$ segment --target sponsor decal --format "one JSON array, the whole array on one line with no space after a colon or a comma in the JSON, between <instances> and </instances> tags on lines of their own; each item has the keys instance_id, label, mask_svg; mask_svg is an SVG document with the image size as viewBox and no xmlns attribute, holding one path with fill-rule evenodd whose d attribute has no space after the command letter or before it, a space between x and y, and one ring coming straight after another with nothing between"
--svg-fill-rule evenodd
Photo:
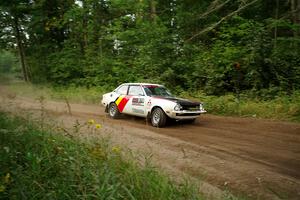
<instances>
[{"instance_id":1,"label":"sponsor decal","mask_svg":"<svg viewBox=\"0 0 300 200\"><path fill-rule=\"evenodd\" d=\"M144 98L133 98L132 101L132 105L135 106L144 106Z\"/></svg>"},{"instance_id":2,"label":"sponsor decal","mask_svg":"<svg viewBox=\"0 0 300 200\"><path fill-rule=\"evenodd\" d=\"M122 95L118 97L115 102L118 107L119 111L122 112L123 110L130 98L130 96L129 96Z\"/></svg>"},{"instance_id":3,"label":"sponsor decal","mask_svg":"<svg viewBox=\"0 0 300 200\"><path fill-rule=\"evenodd\" d=\"M140 114L144 114L144 110L140 109L132 108L132 112L139 113Z\"/></svg>"}]
</instances>

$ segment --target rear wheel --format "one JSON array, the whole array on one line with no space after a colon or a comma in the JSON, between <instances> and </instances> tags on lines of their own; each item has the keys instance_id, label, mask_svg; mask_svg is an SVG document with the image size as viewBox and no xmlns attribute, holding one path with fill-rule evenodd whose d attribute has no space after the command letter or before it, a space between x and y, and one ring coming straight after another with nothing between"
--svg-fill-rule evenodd
<instances>
[{"instance_id":1,"label":"rear wheel","mask_svg":"<svg viewBox=\"0 0 300 200\"><path fill-rule=\"evenodd\" d=\"M117 105L115 103L111 103L109 106L108 110L109 116L115 119L119 117L121 114L118 109Z\"/></svg>"},{"instance_id":2,"label":"rear wheel","mask_svg":"<svg viewBox=\"0 0 300 200\"><path fill-rule=\"evenodd\" d=\"M161 127L165 126L167 119L167 117L163 110L160 108L155 108L152 113L151 116L151 122L154 127Z\"/></svg>"}]
</instances>

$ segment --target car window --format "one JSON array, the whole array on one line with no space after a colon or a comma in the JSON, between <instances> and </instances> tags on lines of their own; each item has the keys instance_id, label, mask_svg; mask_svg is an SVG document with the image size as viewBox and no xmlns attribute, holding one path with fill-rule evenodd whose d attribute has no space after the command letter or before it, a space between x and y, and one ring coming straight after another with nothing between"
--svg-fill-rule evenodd
<instances>
[{"instance_id":1,"label":"car window","mask_svg":"<svg viewBox=\"0 0 300 200\"><path fill-rule=\"evenodd\" d=\"M116 90L116 93L120 94L125 95L127 94L128 86L126 85L124 86L122 86Z\"/></svg>"},{"instance_id":2,"label":"car window","mask_svg":"<svg viewBox=\"0 0 300 200\"><path fill-rule=\"evenodd\" d=\"M148 96L163 96L172 97L173 95L165 88L161 86L145 85L144 88L145 91Z\"/></svg>"},{"instance_id":3,"label":"car window","mask_svg":"<svg viewBox=\"0 0 300 200\"><path fill-rule=\"evenodd\" d=\"M143 96L144 94L142 88L139 86L130 86L129 89L128 95L139 96Z\"/></svg>"}]
</instances>

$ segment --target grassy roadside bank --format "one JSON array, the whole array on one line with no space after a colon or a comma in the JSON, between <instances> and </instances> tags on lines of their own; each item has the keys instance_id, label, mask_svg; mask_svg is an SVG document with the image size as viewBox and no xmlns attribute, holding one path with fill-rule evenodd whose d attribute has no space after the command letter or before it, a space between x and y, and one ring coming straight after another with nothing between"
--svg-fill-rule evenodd
<instances>
[{"instance_id":1,"label":"grassy roadside bank","mask_svg":"<svg viewBox=\"0 0 300 200\"><path fill-rule=\"evenodd\" d=\"M92 88L78 87L71 87L73 86L67 87L53 87L49 85L34 85L29 83L17 82L16 83L12 83L6 86L10 89L9 90L17 94L17 95L34 98L38 98L42 96L46 98L47 99L58 100L62 100L69 99L67 100L73 103L94 104L99 104L103 94L106 93L104 89L100 87L96 88L96 87Z\"/></svg>"},{"instance_id":2,"label":"grassy roadside bank","mask_svg":"<svg viewBox=\"0 0 300 200\"><path fill-rule=\"evenodd\" d=\"M204 101L205 107L209 113L218 115L231 116L247 117L279 120L296 122L300 122L300 91L290 95L282 95L264 99L256 97L255 98L249 97L249 94L242 94L238 100L235 95L231 94L224 95L219 97L215 96L208 96L201 93L195 94L183 94L183 96L190 97L196 100Z\"/></svg>"},{"instance_id":3,"label":"grassy roadside bank","mask_svg":"<svg viewBox=\"0 0 300 200\"><path fill-rule=\"evenodd\" d=\"M210 114L229 116L249 117L280 120L289 121L300 122L300 91L290 95L283 95L265 98L267 99L248 97L252 95L241 94L239 101L233 94L229 94L222 96L208 96L200 92L194 93L182 92L178 96L195 99L193 100L204 102L205 107ZM94 87L90 88L70 86L71 87L55 87L44 85L25 84L24 82L11 82L10 84L6 84L9 90L17 94L18 95L36 98L43 96L47 99L60 100L68 99L68 101L76 103L99 104L103 93L109 90L101 87Z\"/></svg>"},{"instance_id":4,"label":"grassy roadside bank","mask_svg":"<svg viewBox=\"0 0 300 200\"><path fill-rule=\"evenodd\" d=\"M167 176L162 174L155 168L147 164L141 166L134 161L124 157L122 150L118 147L110 145L109 141L104 139L91 144L69 138L60 134L54 134L37 128L36 124L30 121L17 117L12 117L0 111L0 199L100 199L203 199L199 194L196 186L186 182L179 185L171 181Z\"/></svg>"}]
</instances>

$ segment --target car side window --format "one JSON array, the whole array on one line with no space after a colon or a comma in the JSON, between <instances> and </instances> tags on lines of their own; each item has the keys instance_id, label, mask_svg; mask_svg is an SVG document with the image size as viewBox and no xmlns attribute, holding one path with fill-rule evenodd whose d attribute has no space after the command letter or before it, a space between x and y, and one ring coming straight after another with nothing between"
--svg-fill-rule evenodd
<instances>
[{"instance_id":1,"label":"car side window","mask_svg":"<svg viewBox=\"0 0 300 200\"><path fill-rule=\"evenodd\" d=\"M130 86L129 89L128 95L137 96L144 96L144 94L142 88L139 86Z\"/></svg>"},{"instance_id":2,"label":"car side window","mask_svg":"<svg viewBox=\"0 0 300 200\"><path fill-rule=\"evenodd\" d=\"M127 94L128 86L126 85L124 86L122 86L116 90L116 93L123 95L126 95Z\"/></svg>"}]
</instances>

